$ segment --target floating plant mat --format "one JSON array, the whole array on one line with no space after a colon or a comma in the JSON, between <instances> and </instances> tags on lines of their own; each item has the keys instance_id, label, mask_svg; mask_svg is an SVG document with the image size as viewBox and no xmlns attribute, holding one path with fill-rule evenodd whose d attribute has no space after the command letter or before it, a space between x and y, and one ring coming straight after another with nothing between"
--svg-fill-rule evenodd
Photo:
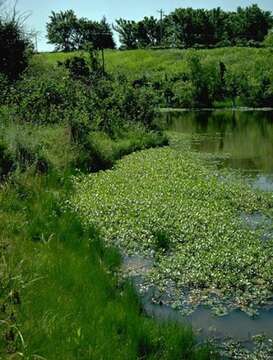
<instances>
[{"instance_id":1,"label":"floating plant mat","mask_svg":"<svg viewBox=\"0 0 273 360\"><path fill-rule=\"evenodd\" d=\"M221 174L212 165L208 166L197 153L190 152L185 145L183 151L175 146L163 148L147 150L129 155L117 163L113 170L104 171L75 179L76 191L70 205L80 214L85 225L97 225L108 244L118 246L123 254L137 254L153 259L151 269L145 273L145 281L155 286L162 293L169 293L168 304L181 310L188 307L194 308L200 304L209 304L215 313L222 315L238 308L252 315L262 305L270 305L273 295L273 238L268 236L264 242L262 227L246 226L245 218L258 213L264 218L272 219L273 196L252 190L242 181L235 180L231 177L228 181L221 181Z\"/></svg>"}]
</instances>

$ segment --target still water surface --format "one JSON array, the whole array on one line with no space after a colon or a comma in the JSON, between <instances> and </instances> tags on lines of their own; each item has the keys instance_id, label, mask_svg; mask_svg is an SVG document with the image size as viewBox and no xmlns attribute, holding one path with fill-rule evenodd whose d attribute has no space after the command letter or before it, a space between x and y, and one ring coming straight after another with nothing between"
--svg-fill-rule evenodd
<instances>
[{"instance_id":1,"label":"still water surface","mask_svg":"<svg viewBox=\"0 0 273 360\"><path fill-rule=\"evenodd\" d=\"M219 167L240 171L251 185L265 191L273 191L273 111L220 111L208 112L199 111L197 112L177 112L163 113L160 119L168 130L185 134L190 140L190 146L192 150L208 154L212 154ZM151 300L152 295L148 293L142 300L147 313L158 318L180 321L188 321L196 329L200 329L203 336L231 337L241 341L247 341L254 335L263 333L273 339L273 309L261 309L258 317L252 318L240 311L235 311L226 316L220 317L213 315L209 308L200 306L195 312L185 319L182 315L166 306L154 305Z\"/></svg>"},{"instance_id":2,"label":"still water surface","mask_svg":"<svg viewBox=\"0 0 273 360\"><path fill-rule=\"evenodd\" d=\"M164 122L169 130L186 134L190 136L191 142L191 149L199 152L213 154L216 160L219 159L219 166L223 166L229 168L239 170L245 174L250 180L254 187L267 191L273 191L273 111L218 111L172 112L162 114Z\"/></svg>"}]
</instances>

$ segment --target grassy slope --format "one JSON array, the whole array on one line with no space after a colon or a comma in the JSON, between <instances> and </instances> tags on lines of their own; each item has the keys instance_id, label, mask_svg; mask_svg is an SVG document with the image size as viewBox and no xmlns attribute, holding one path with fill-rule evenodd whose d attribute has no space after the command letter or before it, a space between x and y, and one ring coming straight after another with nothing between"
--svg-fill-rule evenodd
<instances>
[{"instance_id":1,"label":"grassy slope","mask_svg":"<svg viewBox=\"0 0 273 360\"><path fill-rule=\"evenodd\" d=\"M119 281L116 272L121 262L118 253L112 248L105 249L95 230L84 230L74 214L64 210L64 204L70 190L70 183L52 175L47 177L34 177L26 174L20 176L20 180L12 184L3 186L0 195L1 247L6 249L6 256L1 259L2 286L1 310L0 315L4 325L1 327L0 358L4 358L21 353L27 359L38 359L37 355L49 360L62 359L157 359L206 359L210 358L206 350L195 349L195 341L190 329L169 325L157 324L143 315L134 292L128 283Z\"/></svg>"},{"instance_id":2,"label":"grassy slope","mask_svg":"<svg viewBox=\"0 0 273 360\"><path fill-rule=\"evenodd\" d=\"M20 353L27 359L38 359L37 355L49 360L90 359L135 359L139 358L166 359L186 358L191 359L209 359L207 349L195 349L195 339L190 329L169 325L157 324L154 320L146 318L130 285L119 280L117 273L120 263L120 257L114 248L105 249L95 230L84 231L80 222L70 213L65 210L65 203L72 191L67 170L77 155L77 151L71 147L66 129L61 126L6 125L1 133L8 144L11 154L16 154L18 144L22 144L32 153L36 154L38 150L59 175L35 176L29 169L27 173L15 173L7 183L0 184L0 247L1 251L0 268L1 281L0 286L0 359L13 358L21 358ZM125 137L116 143L98 133L96 147L98 153L110 164L117 158L136 149L154 145L161 140L154 135L145 135L132 130Z\"/></svg>"},{"instance_id":3,"label":"grassy slope","mask_svg":"<svg viewBox=\"0 0 273 360\"><path fill-rule=\"evenodd\" d=\"M48 359L135 359L139 358L156 359L209 359L209 351L205 349L196 349L194 337L190 329L176 326L157 324L143 315L134 292L129 284L120 282L116 274L120 263L120 258L117 252L112 248L105 249L102 244L98 235L94 229L84 230L74 214L64 210L64 203L71 189L67 182L53 176L43 177L35 177L24 174L15 184L4 186L0 194L1 246L7 246L8 256L1 261L2 272L6 264L5 280L2 284L2 289L6 294L6 299L1 308L1 319L5 321L4 334L5 340L0 347L0 357L8 358L8 354L3 350L4 346L11 355L22 353L26 359L39 358L35 355Z\"/></svg>"},{"instance_id":4,"label":"grassy slope","mask_svg":"<svg viewBox=\"0 0 273 360\"><path fill-rule=\"evenodd\" d=\"M154 77L159 73L165 73L169 74L187 71L187 66L186 61L187 57L193 54L198 54L206 63L223 61L226 65L245 72L253 71L268 70L272 69L273 65L272 49L240 48L223 48L208 50L179 50L175 49L171 50L135 50L127 51L109 50L105 52L106 66L108 70L113 71L124 72L128 74L134 79L143 74L148 74L152 73ZM41 58L49 64L54 64L76 54L74 53L45 53L37 55L37 59Z\"/></svg>"}]
</instances>

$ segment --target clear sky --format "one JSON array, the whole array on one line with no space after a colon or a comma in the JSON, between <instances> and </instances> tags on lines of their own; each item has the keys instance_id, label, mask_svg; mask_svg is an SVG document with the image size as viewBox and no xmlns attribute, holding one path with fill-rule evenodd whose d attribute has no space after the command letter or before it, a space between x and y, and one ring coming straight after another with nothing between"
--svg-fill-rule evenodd
<instances>
[{"instance_id":1,"label":"clear sky","mask_svg":"<svg viewBox=\"0 0 273 360\"><path fill-rule=\"evenodd\" d=\"M167 13L178 7L211 8L220 6L224 9L229 10L235 9L239 6L247 6L256 3L263 9L273 11L273 0L256 0L251 1L245 0L208 0L204 1L196 0L192 1L188 0L18 0L18 10L32 13L27 21L27 28L39 31L38 44L39 51L47 51L52 50L51 46L47 44L46 35L46 23L52 10L57 11L62 10L73 9L79 17L86 17L93 20L99 20L105 15L109 23L114 23L115 19L120 17L137 20L147 15L160 16L157 12L161 7ZM6 0L10 5L15 0Z\"/></svg>"}]
</instances>

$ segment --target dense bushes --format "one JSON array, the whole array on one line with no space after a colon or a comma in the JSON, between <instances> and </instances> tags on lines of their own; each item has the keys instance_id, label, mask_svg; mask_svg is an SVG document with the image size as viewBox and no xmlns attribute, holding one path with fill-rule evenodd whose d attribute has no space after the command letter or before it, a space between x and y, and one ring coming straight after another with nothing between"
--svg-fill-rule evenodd
<instances>
[{"instance_id":1,"label":"dense bushes","mask_svg":"<svg viewBox=\"0 0 273 360\"><path fill-rule=\"evenodd\" d=\"M255 69L255 73L245 71L240 65L234 66L226 65L222 62L218 60L203 62L201 58L194 55L188 58L186 72L174 75L166 82L163 82L161 86L165 91L161 97L161 105L166 106L188 108L197 108L212 107L224 101L232 100L234 106L241 105L253 107L271 107L273 104L273 72L257 65ZM166 84L169 91L170 92L166 92Z\"/></svg>"},{"instance_id":2,"label":"dense bushes","mask_svg":"<svg viewBox=\"0 0 273 360\"><path fill-rule=\"evenodd\" d=\"M12 169L24 170L30 167L39 172L48 172L51 168L58 171L70 167L78 167L85 171L92 171L112 166L115 161L123 155L135 150L167 143L166 139L158 132L152 132L156 100L154 92L148 87L140 87L133 83L123 76L111 76L102 71L102 67L95 53L91 53L91 57L75 57L54 67L48 67L40 63L32 64L17 83L7 88L4 102L8 113L6 124L2 127L2 138L7 146L5 151L11 156L13 162L11 167L6 161L3 167L3 174L7 173ZM5 88L5 78L3 77L2 88ZM2 154L2 160L6 159Z\"/></svg>"},{"instance_id":3,"label":"dense bushes","mask_svg":"<svg viewBox=\"0 0 273 360\"><path fill-rule=\"evenodd\" d=\"M135 50L119 52L115 51L106 51L105 56L108 74L104 79L103 89L99 93L107 95L109 100L98 104L104 109L99 118L102 124L107 122L102 119L109 118L108 106L116 109L119 101L119 108L127 103L132 105L129 109L137 108L131 100L132 94L138 97L138 104L140 111L129 113L135 120L137 112L140 120L146 118L145 122L149 122L153 114L154 107L177 107L182 108L230 106L242 106L259 107L268 106L272 107L273 65L272 49L236 48L225 49L197 50ZM67 55L59 53L35 57L34 62L43 60L54 65L54 59L65 59ZM73 69L73 78L77 79L82 78L81 71L86 72L85 67L79 67L80 61L73 60L70 65ZM148 112L145 102L147 98L153 104ZM114 90L117 86L120 96ZM111 83L111 78L116 80ZM72 56L68 55L68 59Z\"/></svg>"},{"instance_id":4,"label":"dense bushes","mask_svg":"<svg viewBox=\"0 0 273 360\"><path fill-rule=\"evenodd\" d=\"M154 109L155 101L153 92L148 89L135 87L124 77L120 78L106 75L101 72L94 72L84 58L77 57L65 64L66 68L60 66L38 76L34 70L29 70L11 93L10 104L16 107L17 116L23 121L39 124L58 123L68 123L71 127L72 135L75 140L88 131L95 130L102 130L112 134L115 128L123 127L128 122L145 124L147 127L151 126L154 115Z\"/></svg>"}]
</instances>

